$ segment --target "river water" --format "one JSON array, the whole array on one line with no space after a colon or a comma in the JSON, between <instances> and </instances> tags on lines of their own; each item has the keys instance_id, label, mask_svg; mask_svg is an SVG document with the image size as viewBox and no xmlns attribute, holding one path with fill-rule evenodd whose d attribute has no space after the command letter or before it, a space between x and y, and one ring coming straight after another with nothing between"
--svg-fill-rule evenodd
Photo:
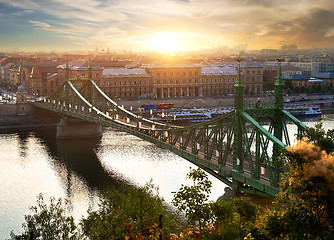
<instances>
[{"instance_id":1,"label":"river water","mask_svg":"<svg viewBox=\"0 0 334 240\"><path fill-rule=\"evenodd\" d=\"M152 144L125 133L115 131L110 128L105 128L101 139L70 140L56 140L56 127L44 127L46 128L1 130L0 137L0 239L9 239L9 234L12 229L17 234L22 232L21 224L25 222L24 215L30 213L29 206L36 205L36 196L42 192L47 202L51 196L68 198L72 205L72 215L78 220L85 215L89 207L96 208L98 203L98 193L102 190L114 186L118 186L122 181L131 184L143 185L152 179L154 184L158 186L160 195L169 203L173 197L172 192L178 190L182 184L189 184L186 175L191 167L197 167L182 158L166 150L161 149ZM210 176L209 177L213 184L210 200L215 200L224 194L225 184ZM324 115L324 129L334 128L334 114ZM302 120L307 126L314 126L316 118ZM288 124L288 131L293 135L295 128Z\"/></svg>"}]
</instances>

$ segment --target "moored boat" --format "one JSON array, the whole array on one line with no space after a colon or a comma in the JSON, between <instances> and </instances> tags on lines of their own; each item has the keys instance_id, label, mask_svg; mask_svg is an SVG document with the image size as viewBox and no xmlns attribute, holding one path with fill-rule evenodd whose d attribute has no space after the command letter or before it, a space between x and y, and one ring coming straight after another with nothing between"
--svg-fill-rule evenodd
<instances>
[{"instance_id":1,"label":"moored boat","mask_svg":"<svg viewBox=\"0 0 334 240\"><path fill-rule=\"evenodd\" d=\"M286 106L285 109L295 116L305 116L303 117L312 116L317 116L322 114L322 112L319 106L315 105L311 106L302 105L293 105L289 106Z\"/></svg>"}]
</instances>

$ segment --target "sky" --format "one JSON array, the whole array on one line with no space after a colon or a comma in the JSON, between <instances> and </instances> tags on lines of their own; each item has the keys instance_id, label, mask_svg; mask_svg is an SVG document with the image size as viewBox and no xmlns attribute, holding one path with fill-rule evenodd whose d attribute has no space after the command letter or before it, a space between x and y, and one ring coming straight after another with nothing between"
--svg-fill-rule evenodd
<instances>
[{"instance_id":1,"label":"sky","mask_svg":"<svg viewBox=\"0 0 334 240\"><path fill-rule=\"evenodd\" d=\"M0 0L0 51L20 50L35 51L58 51L108 49L112 50L123 49L130 49L134 51L185 51L225 47L234 48L242 45L247 46L247 50L269 48L279 49L283 45L297 45L298 49L313 48L334 48L334 0L329 0Z\"/></svg>"}]
</instances>

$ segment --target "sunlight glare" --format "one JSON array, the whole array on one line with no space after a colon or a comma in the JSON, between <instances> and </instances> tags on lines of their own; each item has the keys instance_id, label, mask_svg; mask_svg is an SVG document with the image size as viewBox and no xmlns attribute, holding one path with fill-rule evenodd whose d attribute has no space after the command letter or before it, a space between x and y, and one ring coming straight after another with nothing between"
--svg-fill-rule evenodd
<instances>
[{"instance_id":1,"label":"sunlight glare","mask_svg":"<svg viewBox=\"0 0 334 240\"><path fill-rule=\"evenodd\" d=\"M172 53L173 52L177 52L182 50L181 37L179 33L175 32L156 32L151 35L148 41L148 47L152 50L156 51Z\"/></svg>"}]
</instances>

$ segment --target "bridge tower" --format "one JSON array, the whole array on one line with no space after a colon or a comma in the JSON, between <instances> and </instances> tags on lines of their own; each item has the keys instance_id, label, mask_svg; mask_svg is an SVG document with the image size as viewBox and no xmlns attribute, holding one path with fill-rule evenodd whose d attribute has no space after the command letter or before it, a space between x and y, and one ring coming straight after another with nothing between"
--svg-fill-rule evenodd
<instances>
[{"instance_id":1,"label":"bridge tower","mask_svg":"<svg viewBox=\"0 0 334 240\"><path fill-rule=\"evenodd\" d=\"M233 159L233 171L240 173L244 172L243 171L243 148L242 129L241 125L242 123L241 119L241 115L240 115L243 109L243 102L244 86L242 81L241 72L241 63L242 59L240 58L235 60L239 61L238 62L238 74L236 84L234 85L235 89L235 100L234 98L235 104L235 109L234 126ZM239 192L238 188L239 189L241 183L237 181L236 182L236 188Z\"/></svg>"},{"instance_id":2,"label":"bridge tower","mask_svg":"<svg viewBox=\"0 0 334 240\"><path fill-rule=\"evenodd\" d=\"M61 121L57 125L57 138L61 139L78 138L85 138L90 137L88 138L102 137L102 128L100 124L87 121L76 118L73 118L64 114L63 115ZM68 85L64 85L63 88L66 103L71 103L71 97L70 89ZM88 72L88 79L78 79L81 83L85 81L87 82L92 80L92 70L91 61L89 61ZM67 61L65 69L65 81L69 82L70 78L70 69ZM90 99L94 104L94 97L91 89L89 95Z\"/></svg>"},{"instance_id":3,"label":"bridge tower","mask_svg":"<svg viewBox=\"0 0 334 240\"><path fill-rule=\"evenodd\" d=\"M275 84L274 85L275 92L274 94L275 104L277 111L274 112L274 118L273 116L272 121L274 128L274 136L279 140L282 142L283 132L283 125L284 125L282 113L283 107L283 94L284 84L282 78L281 67L281 63L282 59L276 59L278 62L278 72ZM279 174L280 168L278 159L280 154L280 150L278 146L274 144L273 151L273 159L275 172L274 176L275 176L274 182L275 182L276 187L278 187L279 179Z\"/></svg>"}]
</instances>

